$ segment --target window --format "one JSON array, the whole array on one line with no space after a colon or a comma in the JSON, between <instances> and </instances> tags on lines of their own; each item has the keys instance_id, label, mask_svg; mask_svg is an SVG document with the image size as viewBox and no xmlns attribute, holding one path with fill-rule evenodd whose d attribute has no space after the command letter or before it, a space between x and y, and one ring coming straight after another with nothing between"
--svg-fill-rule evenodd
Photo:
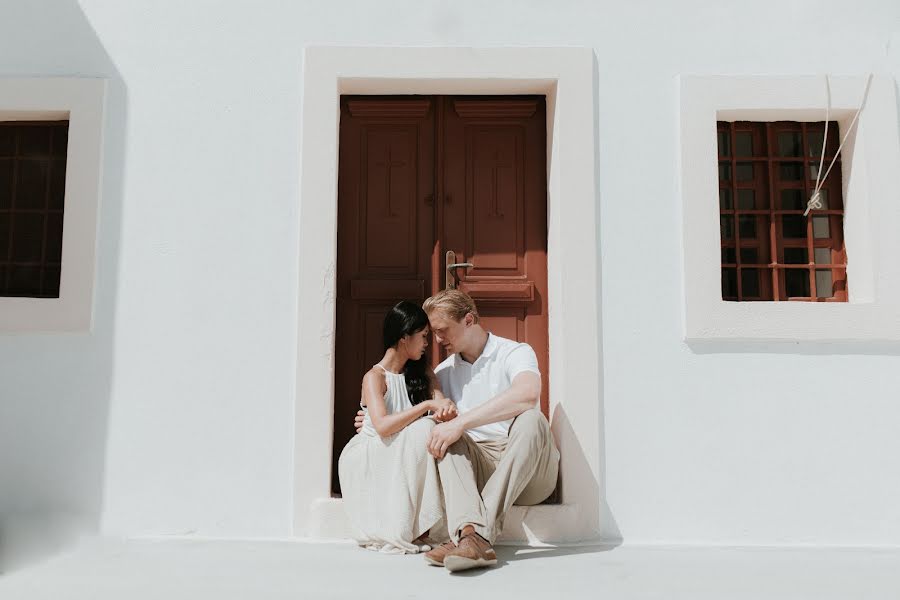
<instances>
[{"instance_id":1,"label":"window","mask_svg":"<svg viewBox=\"0 0 900 600\"><path fill-rule=\"evenodd\" d=\"M829 77L816 76L786 74L777 76L680 75L679 178L681 206L682 278L684 340L713 352L734 343L805 342L847 343L900 341L900 271L892 267L891 257L900 255L900 203L894 190L900 151L896 86L890 75ZM742 277L752 278L753 265L761 265L769 279L759 279L759 298L763 298L764 284L772 285L772 301L740 301L737 290L723 300L722 211L720 188L731 188L732 212L756 202L756 185L769 192L767 211L752 216L770 229L756 249L769 255L739 257L740 214L731 214L735 252L733 289L741 282L740 298L745 300ZM829 135L844 135L858 114L857 122L826 182L828 207L806 219L787 219L787 231L804 237L784 237L784 223L776 211L792 210L781 206L797 206L797 193L802 207L816 177L797 173L796 168L818 168L819 157L810 152L810 128L822 124L829 104ZM718 122L727 123L729 147L727 185L719 182ZM763 129L754 134L767 147L753 150L754 157L739 156L749 137L736 135L739 126L745 126L753 140L752 123ZM817 271L831 271L832 298L818 292L817 287L827 289L829 283L821 273L817 284L814 279ZM746 162L768 165L763 173L736 168ZM780 150L773 128L787 127ZM793 275L789 285L785 275L791 270L806 271L806 279ZM749 219L744 219L746 241L754 234ZM781 172L768 164L793 163ZM838 146L830 138L826 148L833 152ZM827 264L824 248L833 252ZM816 301L783 301L802 298ZM731 260L729 243L726 259Z\"/></svg>"},{"instance_id":2,"label":"window","mask_svg":"<svg viewBox=\"0 0 900 600\"><path fill-rule=\"evenodd\" d=\"M11 296L45 298L58 298L60 287L67 146L68 140L68 121L20 122L0 122L0 296Z\"/></svg>"},{"instance_id":3,"label":"window","mask_svg":"<svg viewBox=\"0 0 900 600\"><path fill-rule=\"evenodd\" d=\"M107 85L103 79L39 77L35 78L0 78L0 335L8 333L90 332L92 328L102 167L105 93Z\"/></svg>"},{"instance_id":4,"label":"window","mask_svg":"<svg viewBox=\"0 0 900 600\"><path fill-rule=\"evenodd\" d=\"M826 123L719 121L717 127L722 283L722 299L729 301L847 301L846 254L843 237L843 203L840 159L836 160L820 191L823 206L804 215L808 200L815 190ZM823 171L830 165L839 144L838 123L830 121Z\"/></svg>"}]
</instances>

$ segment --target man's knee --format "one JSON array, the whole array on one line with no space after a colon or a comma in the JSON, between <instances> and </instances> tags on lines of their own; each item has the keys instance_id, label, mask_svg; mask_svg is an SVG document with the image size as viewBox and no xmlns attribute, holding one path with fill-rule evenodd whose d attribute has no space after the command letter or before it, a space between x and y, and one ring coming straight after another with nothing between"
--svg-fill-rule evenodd
<instances>
[{"instance_id":1,"label":"man's knee","mask_svg":"<svg viewBox=\"0 0 900 600\"><path fill-rule=\"evenodd\" d=\"M470 459L470 449L469 445L465 439L461 438L449 446L448 447L444 457L448 455L459 456L463 456Z\"/></svg>"},{"instance_id":2,"label":"man's knee","mask_svg":"<svg viewBox=\"0 0 900 600\"><path fill-rule=\"evenodd\" d=\"M517 416L511 426L509 433L509 439L521 437L535 437L542 438L548 436L550 432L549 423L542 413L537 407L526 411Z\"/></svg>"}]
</instances>

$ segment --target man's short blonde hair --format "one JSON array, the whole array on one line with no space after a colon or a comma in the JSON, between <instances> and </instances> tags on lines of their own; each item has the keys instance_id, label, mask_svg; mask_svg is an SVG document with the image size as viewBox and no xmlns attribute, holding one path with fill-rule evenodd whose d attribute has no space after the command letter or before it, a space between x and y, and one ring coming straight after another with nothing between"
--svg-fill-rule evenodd
<instances>
[{"instance_id":1,"label":"man's short blonde hair","mask_svg":"<svg viewBox=\"0 0 900 600\"><path fill-rule=\"evenodd\" d=\"M424 311L430 315L435 311L439 311L455 321L462 321L467 313L471 313L474 318L474 322L478 323L480 317L474 301L468 294L456 289L446 289L439 292L425 301L423 305Z\"/></svg>"}]
</instances>

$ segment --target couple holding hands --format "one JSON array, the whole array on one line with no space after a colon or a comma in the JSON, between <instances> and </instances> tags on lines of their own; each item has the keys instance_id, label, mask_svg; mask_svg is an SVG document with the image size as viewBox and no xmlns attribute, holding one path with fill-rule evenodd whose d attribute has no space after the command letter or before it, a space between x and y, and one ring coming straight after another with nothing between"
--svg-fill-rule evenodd
<instances>
[{"instance_id":1,"label":"couple holding hands","mask_svg":"<svg viewBox=\"0 0 900 600\"><path fill-rule=\"evenodd\" d=\"M531 346L496 336L482 328L474 301L466 293L450 288L426 300L423 306L403 300L386 314L383 331L384 357L363 377L361 407L356 420L357 434L345 446L339 460L339 474L345 507L359 545L385 552L408 553L424 552L426 563L456 571L495 565L497 561L492 545L502 529L504 517L511 505L536 505L550 496L557 484L559 455L547 421L539 409L541 378L535 354ZM451 355L432 371L426 355L429 332Z\"/></svg>"}]
</instances>

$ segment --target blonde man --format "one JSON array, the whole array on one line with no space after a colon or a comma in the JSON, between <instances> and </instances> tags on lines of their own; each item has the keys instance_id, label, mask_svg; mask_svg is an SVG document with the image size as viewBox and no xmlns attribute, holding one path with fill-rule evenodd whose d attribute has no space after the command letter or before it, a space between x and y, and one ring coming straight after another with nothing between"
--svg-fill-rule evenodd
<instances>
[{"instance_id":1,"label":"blonde man","mask_svg":"<svg viewBox=\"0 0 900 600\"><path fill-rule=\"evenodd\" d=\"M428 316L435 341L452 354L436 368L435 372L444 394L456 403L459 416L435 426L427 442L427 450L437 461L447 512L447 523L452 539L424 555L428 563L455 571L494 565L497 560L492 545L502 528L504 516L512 504L533 505L544 501L554 490L557 482L559 455L546 419L540 411L541 377L534 351L529 345L490 334L480 325L478 311L472 298L459 290L445 290L426 300L423 307Z\"/></svg>"}]
</instances>

